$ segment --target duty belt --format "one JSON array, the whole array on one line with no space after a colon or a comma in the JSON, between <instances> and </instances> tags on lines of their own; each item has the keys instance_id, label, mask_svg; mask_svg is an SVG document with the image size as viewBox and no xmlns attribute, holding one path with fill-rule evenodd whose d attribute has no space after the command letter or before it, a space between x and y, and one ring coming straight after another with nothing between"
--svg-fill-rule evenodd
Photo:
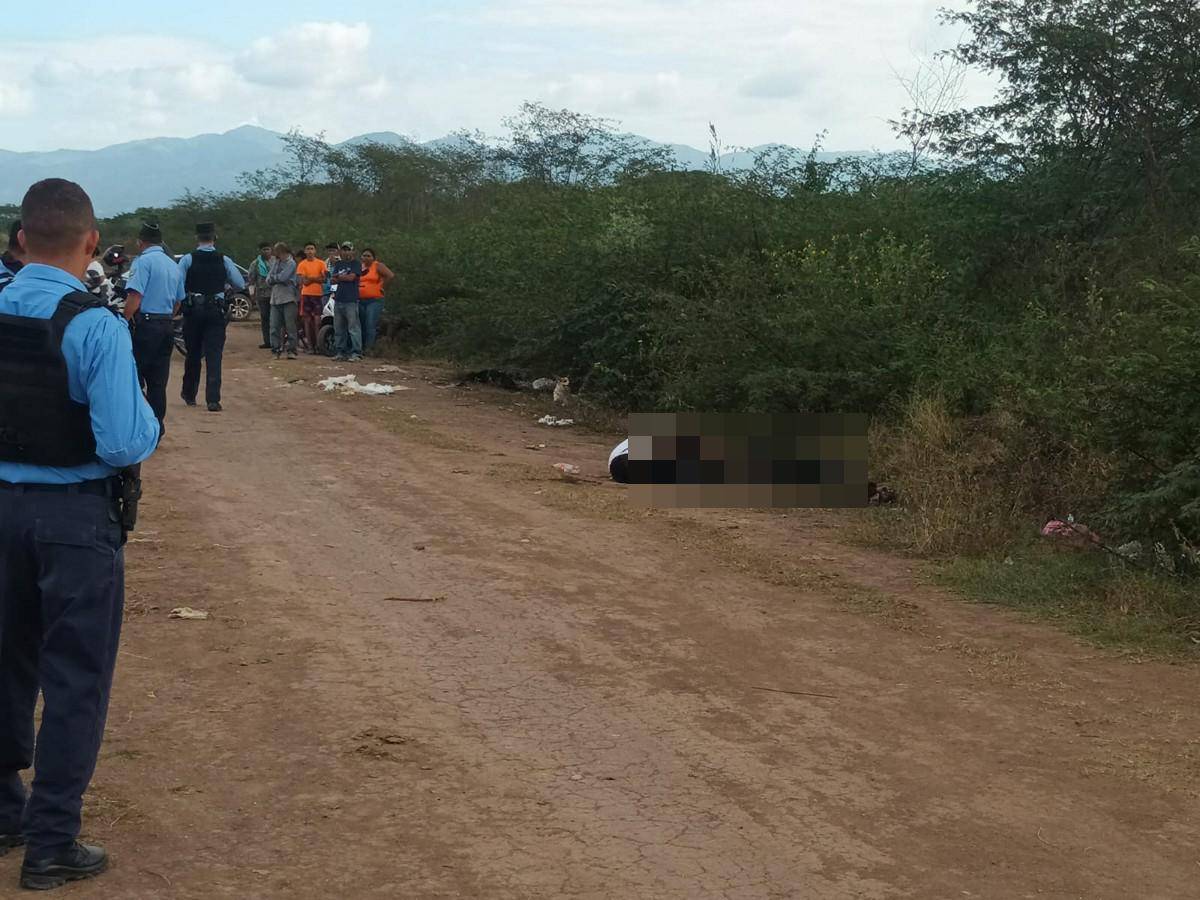
<instances>
[{"instance_id":1,"label":"duty belt","mask_svg":"<svg viewBox=\"0 0 1200 900\"><path fill-rule=\"evenodd\" d=\"M127 534L135 529L139 503L142 493L139 465L123 470L120 474L107 478L60 484L36 483L16 483L0 481L0 491L8 491L19 495L27 493L51 493L98 496L116 501L109 513L113 522L121 525L123 532Z\"/></svg>"},{"instance_id":2,"label":"duty belt","mask_svg":"<svg viewBox=\"0 0 1200 900\"><path fill-rule=\"evenodd\" d=\"M80 494L100 496L108 498L116 498L121 496L122 487L121 478L115 476L110 478L91 480L81 482L57 484L51 483L15 483L0 481L0 490L10 491L19 494L30 492Z\"/></svg>"}]
</instances>

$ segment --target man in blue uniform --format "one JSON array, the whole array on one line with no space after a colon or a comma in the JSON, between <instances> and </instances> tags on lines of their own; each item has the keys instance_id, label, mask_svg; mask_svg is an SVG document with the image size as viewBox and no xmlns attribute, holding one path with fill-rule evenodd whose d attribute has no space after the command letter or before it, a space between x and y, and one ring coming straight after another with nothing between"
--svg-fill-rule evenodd
<instances>
[{"instance_id":1,"label":"man in blue uniform","mask_svg":"<svg viewBox=\"0 0 1200 900\"><path fill-rule=\"evenodd\" d=\"M26 264L0 295L0 852L26 845L20 883L27 888L44 889L100 873L108 865L105 851L78 843L82 797L93 773L104 727L123 612L125 517L122 471L151 456L159 439L158 423L140 391L128 327L84 290L82 279L99 238L90 199L77 184L53 178L31 186L23 201L20 240ZM34 713L39 687L43 698L41 726L34 741ZM28 800L20 773L33 764L36 772Z\"/></svg>"},{"instance_id":2,"label":"man in blue uniform","mask_svg":"<svg viewBox=\"0 0 1200 900\"><path fill-rule=\"evenodd\" d=\"M184 296L183 281L179 266L163 251L161 230L156 224L144 223L141 228L138 243L140 254L134 261L128 278L124 314L132 329L134 356L147 399L160 424L160 431L165 435L166 392L174 343L174 316L178 314Z\"/></svg>"},{"instance_id":3,"label":"man in blue uniform","mask_svg":"<svg viewBox=\"0 0 1200 900\"><path fill-rule=\"evenodd\" d=\"M184 256L178 264L184 280L184 339L187 352L181 397L188 406L195 406L198 391L201 363L205 364L207 409L211 412L221 412L222 359L228 319L227 285L241 291L246 284L235 264L215 249L216 229L212 223L197 224L197 250Z\"/></svg>"}]
</instances>

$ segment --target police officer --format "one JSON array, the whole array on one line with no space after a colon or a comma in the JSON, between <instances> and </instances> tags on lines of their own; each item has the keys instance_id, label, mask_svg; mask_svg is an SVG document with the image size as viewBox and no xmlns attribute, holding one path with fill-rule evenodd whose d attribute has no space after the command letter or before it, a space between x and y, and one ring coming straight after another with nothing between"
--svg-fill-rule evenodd
<instances>
[{"instance_id":1,"label":"police officer","mask_svg":"<svg viewBox=\"0 0 1200 900\"><path fill-rule=\"evenodd\" d=\"M181 397L189 407L196 405L202 360L206 370L206 402L209 412L220 412L222 354L225 345L228 316L228 304L225 293L227 285L241 291L245 286L244 280L234 263L215 249L216 229L212 223L203 223L196 226L197 249L180 260L179 267L184 279L184 339L187 353Z\"/></svg>"},{"instance_id":2,"label":"police officer","mask_svg":"<svg viewBox=\"0 0 1200 900\"><path fill-rule=\"evenodd\" d=\"M0 852L25 845L21 885L40 890L98 874L108 866L104 849L78 843L82 796L93 774L105 722L123 612L125 519L121 509L122 471L151 455L159 439L159 425L141 393L127 325L84 291L82 278L99 238L90 199L78 185L57 178L33 184L22 201L19 243L26 254L24 267L0 294ZM28 801L20 773L33 764L36 771ZM42 720L34 742L34 713L39 687L43 698Z\"/></svg>"},{"instance_id":3,"label":"police officer","mask_svg":"<svg viewBox=\"0 0 1200 900\"><path fill-rule=\"evenodd\" d=\"M160 423L160 431L165 435L166 393L174 344L174 321L184 297L183 282L179 267L164 251L161 231L157 224L145 223L141 228L138 241L139 255L135 258L127 280L124 314L132 329L134 356L147 399Z\"/></svg>"}]
</instances>

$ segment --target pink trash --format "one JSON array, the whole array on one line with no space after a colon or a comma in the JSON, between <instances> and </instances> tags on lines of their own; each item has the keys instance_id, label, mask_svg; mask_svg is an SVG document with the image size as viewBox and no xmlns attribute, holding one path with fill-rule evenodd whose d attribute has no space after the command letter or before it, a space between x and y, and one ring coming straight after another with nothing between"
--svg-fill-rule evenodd
<instances>
[{"instance_id":1,"label":"pink trash","mask_svg":"<svg viewBox=\"0 0 1200 900\"><path fill-rule=\"evenodd\" d=\"M1043 537L1081 547L1085 546L1089 543L1097 544L1101 543L1100 537L1084 525L1072 524L1056 519L1052 519L1046 523L1040 533Z\"/></svg>"}]
</instances>

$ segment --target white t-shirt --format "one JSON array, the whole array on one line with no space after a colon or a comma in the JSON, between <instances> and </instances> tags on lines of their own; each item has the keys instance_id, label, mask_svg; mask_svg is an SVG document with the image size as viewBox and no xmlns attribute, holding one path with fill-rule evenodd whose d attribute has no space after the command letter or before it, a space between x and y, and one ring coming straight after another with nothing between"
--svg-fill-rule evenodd
<instances>
[{"instance_id":1,"label":"white t-shirt","mask_svg":"<svg viewBox=\"0 0 1200 900\"><path fill-rule=\"evenodd\" d=\"M615 447L610 454L608 463L611 476L614 472L614 464L623 456L627 458L629 451L629 440L626 439Z\"/></svg>"},{"instance_id":2,"label":"white t-shirt","mask_svg":"<svg viewBox=\"0 0 1200 900\"><path fill-rule=\"evenodd\" d=\"M101 299L107 302L111 294L111 283L107 277L104 267L100 261L94 259L87 265L87 276L98 276L100 285L99 289L99 295ZM91 277L84 280L87 282L90 290Z\"/></svg>"}]
</instances>

